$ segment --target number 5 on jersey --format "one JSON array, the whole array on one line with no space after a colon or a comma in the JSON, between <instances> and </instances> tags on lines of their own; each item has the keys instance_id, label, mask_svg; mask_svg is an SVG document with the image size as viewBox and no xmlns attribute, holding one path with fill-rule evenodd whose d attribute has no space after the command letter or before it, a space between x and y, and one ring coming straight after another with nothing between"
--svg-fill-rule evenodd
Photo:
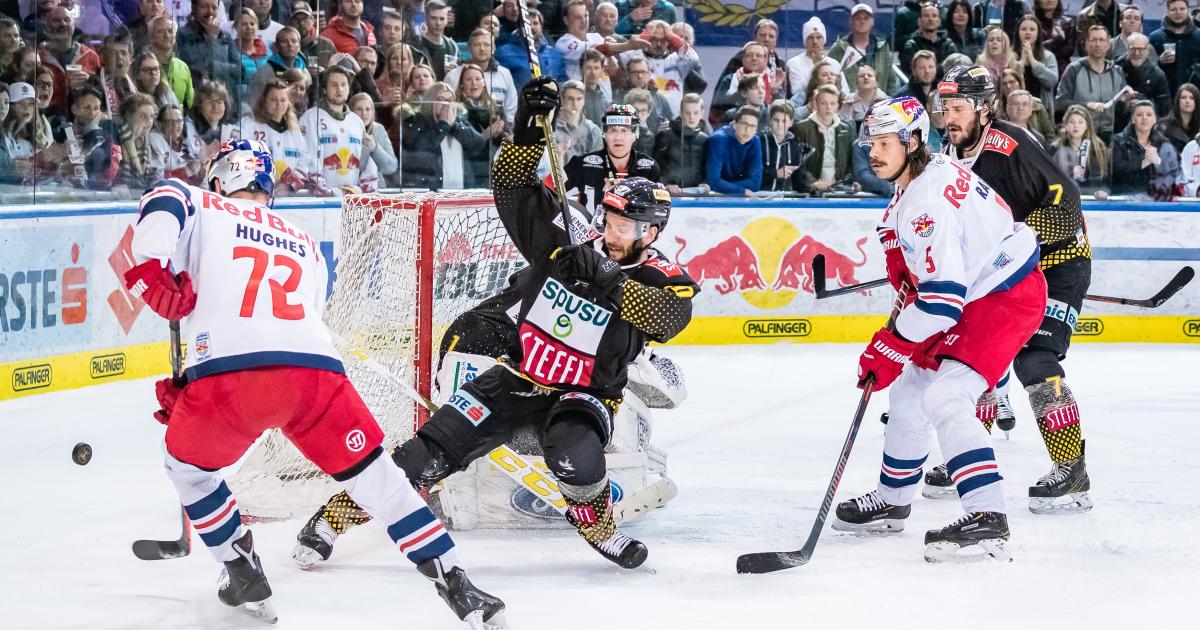
<instances>
[{"instance_id":1,"label":"number 5 on jersey","mask_svg":"<svg viewBox=\"0 0 1200 630\"><path fill-rule=\"evenodd\" d=\"M253 316L260 287L269 265L273 263L275 267L285 267L291 272L282 284L274 279L267 279L271 292L272 313L275 318L286 320L299 320L305 317L303 304L289 304L288 295L297 289L301 281L302 269L297 261L283 254L275 253L273 260L268 252L258 248L246 246L238 246L233 249L233 259L250 258L254 262L243 298L239 315L245 319Z\"/></svg>"}]
</instances>

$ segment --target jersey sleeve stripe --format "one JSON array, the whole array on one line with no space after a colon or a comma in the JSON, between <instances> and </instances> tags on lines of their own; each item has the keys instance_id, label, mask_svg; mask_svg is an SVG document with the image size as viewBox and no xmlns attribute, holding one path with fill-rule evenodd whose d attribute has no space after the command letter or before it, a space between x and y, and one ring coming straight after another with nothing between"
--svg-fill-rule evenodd
<instances>
[{"instance_id":1,"label":"jersey sleeve stripe","mask_svg":"<svg viewBox=\"0 0 1200 630\"><path fill-rule=\"evenodd\" d=\"M947 318L957 323L962 314L962 308L948 304L927 302L919 297L914 303L917 309L927 314Z\"/></svg>"},{"instance_id":2,"label":"jersey sleeve stripe","mask_svg":"<svg viewBox=\"0 0 1200 630\"><path fill-rule=\"evenodd\" d=\"M964 305L964 301L954 297L930 293L918 293L918 300L929 301L939 301L954 305L961 309Z\"/></svg>"},{"instance_id":3,"label":"jersey sleeve stripe","mask_svg":"<svg viewBox=\"0 0 1200 630\"><path fill-rule=\"evenodd\" d=\"M945 281L931 280L918 283L918 291L921 293L936 293L952 295L965 299L967 291L965 286L956 282L950 281Z\"/></svg>"},{"instance_id":4,"label":"jersey sleeve stripe","mask_svg":"<svg viewBox=\"0 0 1200 630\"><path fill-rule=\"evenodd\" d=\"M182 232L187 217L195 212L190 200L190 196L185 187L169 180L165 180L160 182L144 195L141 203L139 221L151 213L161 211L170 212L178 221Z\"/></svg>"}]
</instances>

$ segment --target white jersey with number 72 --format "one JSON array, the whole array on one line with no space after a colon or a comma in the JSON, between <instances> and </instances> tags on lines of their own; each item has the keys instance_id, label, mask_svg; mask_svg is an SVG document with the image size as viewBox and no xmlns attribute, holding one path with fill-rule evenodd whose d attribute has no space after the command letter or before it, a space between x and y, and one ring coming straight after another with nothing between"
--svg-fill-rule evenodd
<instances>
[{"instance_id":1,"label":"white jersey with number 72","mask_svg":"<svg viewBox=\"0 0 1200 630\"><path fill-rule=\"evenodd\" d=\"M175 272L188 271L198 298L194 311L181 322L188 347L186 366L189 379L247 368L282 365L308 367L343 372L342 363L322 320L328 272L317 243L305 232L265 206L252 201L230 198L173 179L161 181L143 195L131 250L138 264L150 259L171 260Z\"/></svg>"}]
</instances>

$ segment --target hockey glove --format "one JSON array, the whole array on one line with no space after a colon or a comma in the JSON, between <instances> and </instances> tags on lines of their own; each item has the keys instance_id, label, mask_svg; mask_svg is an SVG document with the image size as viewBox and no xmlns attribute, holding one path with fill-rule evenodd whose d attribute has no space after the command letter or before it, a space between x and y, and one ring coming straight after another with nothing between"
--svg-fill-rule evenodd
<instances>
[{"instance_id":1,"label":"hockey glove","mask_svg":"<svg viewBox=\"0 0 1200 630\"><path fill-rule=\"evenodd\" d=\"M141 299L156 313L169 321L176 321L191 313L196 303L196 295L192 287L189 274L184 271L173 277L158 259L151 259L127 271L124 276L127 289L136 297Z\"/></svg>"},{"instance_id":2,"label":"hockey glove","mask_svg":"<svg viewBox=\"0 0 1200 630\"><path fill-rule=\"evenodd\" d=\"M588 284L594 297L608 297L626 277L622 271L618 262L605 256L588 244L581 244L557 248L550 256L557 269L559 279L572 280Z\"/></svg>"},{"instance_id":3,"label":"hockey glove","mask_svg":"<svg viewBox=\"0 0 1200 630\"><path fill-rule=\"evenodd\" d=\"M917 344L902 338L892 331L885 328L878 331L860 356L858 374L858 388L863 389L869 379L874 378L876 391L887 388L895 381L909 362Z\"/></svg>"},{"instance_id":4,"label":"hockey glove","mask_svg":"<svg viewBox=\"0 0 1200 630\"><path fill-rule=\"evenodd\" d=\"M186 380L181 384L177 384L173 378L165 378L155 382L155 389L156 397L161 408L153 414L155 419L163 425L167 425L174 407L186 384Z\"/></svg>"},{"instance_id":5,"label":"hockey glove","mask_svg":"<svg viewBox=\"0 0 1200 630\"><path fill-rule=\"evenodd\" d=\"M513 133L514 143L518 145L532 146L544 143L545 136L537 121L538 116L546 116L548 122L559 105L558 86L551 77L543 76L531 80L521 91L519 98Z\"/></svg>"},{"instance_id":6,"label":"hockey glove","mask_svg":"<svg viewBox=\"0 0 1200 630\"><path fill-rule=\"evenodd\" d=\"M899 291L904 280L908 275L907 263L900 248L898 239L893 230L888 229L880 233L880 239L883 246L885 257L885 267L889 283L895 290Z\"/></svg>"}]
</instances>

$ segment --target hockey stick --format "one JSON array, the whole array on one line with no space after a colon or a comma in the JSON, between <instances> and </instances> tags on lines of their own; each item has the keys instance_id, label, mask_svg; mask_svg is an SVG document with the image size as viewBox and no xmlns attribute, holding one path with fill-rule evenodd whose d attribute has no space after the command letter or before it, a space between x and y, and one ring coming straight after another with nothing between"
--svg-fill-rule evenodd
<instances>
[{"instance_id":1,"label":"hockey stick","mask_svg":"<svg viewBox=\"0 0 1200 630\"><path fill-rule=\"evenodd\" d=\"M132 550L135 556L142 560L155 560L179 558L189 555L191 550L191 540L189 519L185 510L181 505L180 509L181 519L181 534L179 539L166 541L147 539L137 540L132 543ZM179 321L170 321L170 360L172 368L172 379L176 385L182 387L183 383L182 352Z\"/></svg>"},{"instance_id":2,"label":"hockey stick","mask_svg":"<svg viewBox=\"0 0 1200 630\"><path fill-rule=\"evenodd\" d=\"M537 120L543 131L552 182L559 203L563 228L567 235L569 245L574 245L575 241L568 209L565 183L563 179L563 172L555 145L553 125L553 117L546 115L540 115ZM529 9L526 0L518 0L518 19L522 35L526 39L528 58L532 78L536 79L542 76L542 71L528 16Z\"/></svg>"},{"instance_id":3,"label":"hockey stick","mask_svg":"<svg viewBox=\"0 0 1200 630\"><path fill-rule=\"evenodd\" d=\"M566 503L555 481L530 464L508 445L503 444L488 453L487 457L507 476L563 515L566 511ZM667 477L618 502L614 507L614 516L628 514L632 516L640 512L664 505L676 495L677 489L673 481ZM428 410L432 415L439 407L409 384L396 377L388 368L362 351L350 349L347 341L335 331L329 330L337 346L344 348L367 367L400 388L405 395ZM618 524L624 519L617 519Z\"/></svg>"},{"instance_id":4,"label":"hockey stick","mask_svg":"<svg viewBox=\"0 0 1200 630\"><path fill-rule=\"evenodd\" d=\"M1143 300L1128 298L1112 297L1088 294L1085 299L1095 301L1147 308L1155 308L1159 307L1189 283L1195 277L1195 270L1190 266L1185 266L1161 289L1153 297Z\"/></svg>"},{"instance_id":5,"label":"hockey stick","mask_svg":"<svg viewBox=\"0 0 1200 630\"><path fill-rule=\"evenodd\" d=\"M1126 298L1087 294L1084 299L1094 301L1146 308L1158 308L1188 284L1195 277L1195 270L1190 266L1185 266L1178 271L1175 276L1154 295L1147 299ZM884 278L830 290L826 289L825 264L824 256L820 254L813 257L812 270L816 300L857 292L885 285L888 279Z\"/></svg>"},{"instance_id":6,"label":"hockey stick","mask_svg":"<svg viewBox=\"0 0 1200 630\"><path fill-rule=\"evenodd\" d=\"M849 430L844 442L831 479L809 536L802 548L796 551L754 553L738 556L736 567L739 574L756 574L772 572L805 565L810 561L823 529L829 511L848 460L870 399L874 390L875 381L872 374L869 374ZM889 329L893 327L897 316L903 306L908 287L906 282L899 291L887 325Z\"/></svg>"}]
</instances>

